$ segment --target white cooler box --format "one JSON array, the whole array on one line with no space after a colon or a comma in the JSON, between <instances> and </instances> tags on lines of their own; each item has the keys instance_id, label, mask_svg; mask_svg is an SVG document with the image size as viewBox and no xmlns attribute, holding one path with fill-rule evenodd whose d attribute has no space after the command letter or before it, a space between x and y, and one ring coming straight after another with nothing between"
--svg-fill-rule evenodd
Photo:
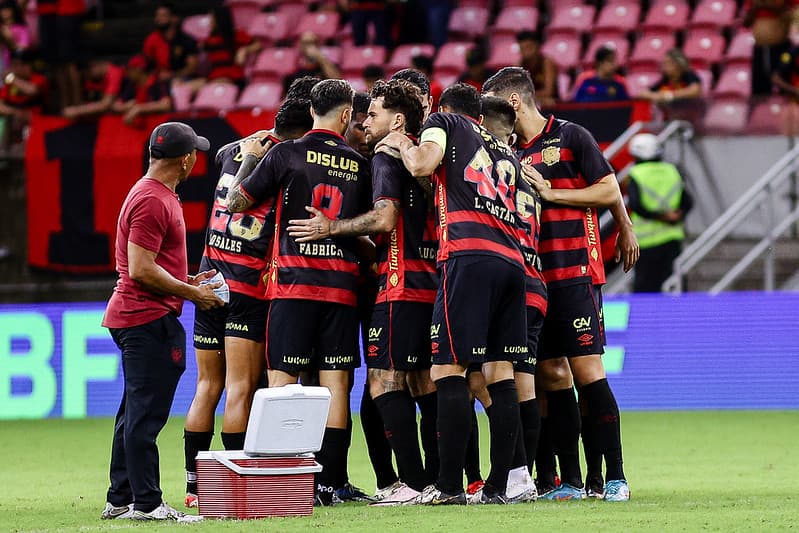
<instances>
[{"instance_id":1,"label":"white cooler box","mask_svg":"<svg viewBox=\"0 0 799 533\"><path fill-rule=\"evenodd\" d=\"M307 516L312 514L314 498L314 474L322 469L311 453L292 457L251 457L240 451L207 451L198 453L197 461L199 514L209 518L233 518L244 519L292 516Z\"/></svg>"}]
</instances>

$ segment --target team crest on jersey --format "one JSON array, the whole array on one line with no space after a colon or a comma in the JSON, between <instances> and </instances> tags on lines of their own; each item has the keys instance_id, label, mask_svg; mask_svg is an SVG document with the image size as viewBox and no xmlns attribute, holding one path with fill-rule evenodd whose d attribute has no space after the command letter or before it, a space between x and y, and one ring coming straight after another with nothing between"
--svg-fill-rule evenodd
<instances>
[{"instance_id":1,"label":"team crest on jersey","mask_svg":"<svg viewBox=\"0 0 799 533\"><path fill-rule=\"evenodd\" d=\"M548 166L552 166L560 161L560 147L554 146L550 146L543 149L541 153L542 162Z\"/></svg>"},{"instance_id":2,"label":"team crest on jersey","mask_svg":"<svg viewBox=\"0 0 799 533\"><path fill-rule=\"evenodd\" d=\"M330 146L335 146L338 144L334 141L332 140L328 140L324 143Z\"/></svg>"},{"instance_id":3,"label":"team crest on jersey","mask_svg":"<svg viewBox=\"0 0 799 533\"><path fill-rule=\"evenodd\" d=\"M596 247L593 247L590 253L593 260L596 261L598 258L598 252Z\"/></svg>"},{"instance_id":4,"label":"team crest on jersey","mask_svg":"<svg viewBox=\"0 0 799 533\"><path fill-rule=\"evenodd\" d=\"M394 287L396 287L398 283L398 277L397 273L393 273L390 277L389 280L390 284Z\"/></svg>"}]
</instances>

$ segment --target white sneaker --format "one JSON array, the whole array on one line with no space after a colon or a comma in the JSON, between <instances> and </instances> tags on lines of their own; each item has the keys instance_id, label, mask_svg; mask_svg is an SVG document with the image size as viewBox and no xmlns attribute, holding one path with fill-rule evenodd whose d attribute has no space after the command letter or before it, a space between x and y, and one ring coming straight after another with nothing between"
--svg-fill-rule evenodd
<instances>
[{"instance_id":1,"label":"white sneaker","mask_svg":"<svg viewBox=\"0 0 799 533\"><path fill-rule=\"evenodd\" d=\"M107 502L101 515L101 519L109 520L110 519L127 519L132 518L134 512L133 508L133 504L118 507Z\"/></svg>"},{"instance_id":2,"label":"white sneaker","mask_svg":"<svg viewBox=\"0 0 799 533\"><path fill-rule=\"evenodd\" d=\"M536 501L538 496L535 484L525 467L524 473L520 478L511 480L510 477L506 489L506 495L509 503L524 503Z\"/></svg>"},{"instance_id":3,"label":"white sneaker","mask_svg":"<svg viewBox=\"0 0 799 533\"><path fill-rule=\"evenodd\" d=\"M390 494L394 491L399 487L403 485L401 481L397 481L386 487L381 489L377 489L374 496L375 501L378 502L382 501L386 496Z\"/></svg>"},{"instance_id":4,"label":"white sneaker","mask_svg":"<svg viewBox=\"0 0 799 533\"><path fill-rule=\"evenodd\" d=\"M370 504L370 506L389 506L412 505L416 503L415 501L421 493L411 488L404 483L399 482L391 492L383 497L380 501Z\"/></svg>"},{"instance_id":5,"label":"white sneaker","mask_svg":"<svg viewBox=\"0 0 799 533\"><path fill-rule=\"evenodd\" d=\"M197 515L187 515L169 506L166 502L162 502L160 506L150 512L146 513L138 510L134 510L131 518L135 520L154 520L165 521L170 520L179 523L189 523L202 521L204 517Z\"/></svg>"}]
</instances>

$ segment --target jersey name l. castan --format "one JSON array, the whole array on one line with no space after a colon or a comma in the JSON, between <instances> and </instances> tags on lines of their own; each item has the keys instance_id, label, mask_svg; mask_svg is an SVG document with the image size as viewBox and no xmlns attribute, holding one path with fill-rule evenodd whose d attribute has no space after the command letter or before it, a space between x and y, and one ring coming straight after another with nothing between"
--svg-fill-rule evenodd
<instances>
[{"instance_id":1,"label":"jersey name l. castan","mask_svg":"<svg viewBox=\"0 0 799 533\"><path fill-rule=\"evenodd\" d=\"M268 255L274 230L274 201L270 199L242 213L230 213L227 208L226 197L231 184L243 160L238 143L234 143L220 150L216 157L216 163L221 169L220 175L214 195L214 201L206 235L204 251L200 266L201 271L215 269L222 274L233 292L261 299L265 298L266 287L263 278L269 259ZM269 138L274 145L280 141L275 138Z\"/></svg>"},{"instance_id":2,"label":"jersey name l. castan","mask_svg":"<svg viewBox=\"0 0 799 533\"><path fill-rule=\"evenodd\" d=\"M368 161L348 146L344 137L328 130L311 130L302 138L292 141L285 141L272 148L252 173L242 182L241 189L256 205L275 197L276 222L267 290L267 299L295 299L320 301L355 306L359 271L354 238L332 238L306 243L298 243L286 232L290 219L305 219L310 216L304 207L311 205L323 212L330 219L351 218L368 210L371 202L370 171Z\"/></svg>"},{"instance_id":3,"label":"jersey name l. castan","mask_svg":"<svg viewBox=\"0 0 799 533\"><path fill-rule=\"evenodd\" d=\"M510 148L473 120L464 116L450 113L433 113L425 124L420 143L435 142L444 152L442 162L434 174L433 181L436 195L439 244L438 259L441 263L451 257L462 255L489 255L501 258L524 269L524 263L519 239L516 212L516 182L521 177L520 165Z\"/></svg>"},{"instance_id":4,"label":"jersey name l. castan","mask_svg":"<svg viewBox=\"0 0 799 533\"><path fill-rule=\"evenodd\" d=\"M601 249L598 216L596 208L580 208L543 201L542 209L539 248L543 276L549 287L566 286L580 283L605 284L605 275ZM551 116L540 134L528 143L517 147L517 154L522 164L530 164L556 189L581 189L591 185L614 172L589 132L579 125Z\"/></svg>"},{"instance_id":5,"label":"jersey name l. castan","mask_svg":"<svg viewBox=\"0 0 799 533\"><path fill-rule=\"evenodd\" d=\"M526 286L526 306L536 308L545 316L547 307L547 290L541 270L540 260L537 252L539 244L541 208L541 200L539 196L525 180L521 179L517 184L517 213L519 228L519 237L525 262Z\"/></svg>"},{"instance_id":6,"label":"jersey name l. castan","mask_svg":"<svg viewBox=\"0 0 799 533\"><path fill-rule=\"evenodd\" d=\"M427 303L434 303L438 284L436 265L437 241L435 223L435 211L431 209L422 188L406 169L400 160L383 153L376 153L371 162L372 175L373 201L390 200L399 203L399 214L396 227L391 232L377 235L376 240L379 280L377 302L409 301Z\"/></svg>"}]
</instances>

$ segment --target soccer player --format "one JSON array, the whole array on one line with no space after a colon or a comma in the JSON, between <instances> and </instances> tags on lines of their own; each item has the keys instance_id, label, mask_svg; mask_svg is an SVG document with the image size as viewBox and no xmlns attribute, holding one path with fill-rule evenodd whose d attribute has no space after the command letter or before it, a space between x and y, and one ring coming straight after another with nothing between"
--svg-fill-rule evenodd
<instances>
[{"instance_id":1,"label":"soccer player","mask_svg":"<svg viewBox=\"0 0 799 533\"><path fill-rule=\"evenodd\" d=\"M345 137L349 145L364 157L367 158L371 157L371 149L366 141L366 136L364 124L370 103L370 98L367 93L357 92L353 98L353 109L351 121L345 133Z\"/></svg>"},{"instance_id":2,"label":"soccer player","mask_svg":"<svg viewBox=\"0 0 799 533\"><path fill-rule=\"evenodd\" d=\"M380 145L399 152L404 164L413 176L433 175L439 221L439 260L441 277L434 308L431 330L432 376L438 392L439 474L436 482L425 488L418 501L427 504L464 504L463 473L470 419L469 393L466 381L466 369L473 363L481 363L490 396L491 470L483 490L483 502L490 503L507 503L505 491L519 427L519 404L513 374L513 362L526 356L524 293L525 289L524 268L515 215L515 183L520 174L520 166L509 147L476 123L480 113L480 96L473 87L457 83L443 92L440 102L440 112L432 114L426 123L418 146L405 136L391 132Z\"/></svg>"},{"instance_id":3,"label":"soccer player","mask_svg":"<svg viewBox=\"0 0 799 533\"><path fill-rule=\"evenodd\" d=\"M430 361L429 333L437 284L436 261L435 213L429 209L423 190L398 159L381 152L371 159L374 209L353 219L329 220L319 209L309 208L314 218L290 221L289 232L299 242L308 242L322 238L362 235L375 235L379 268L379 288L368 334L366 359L370 392L379 412L403 479L378 504L389 506L412 502L428 484L419 448L415 404L406 384L406 375L412 373L429 373ZM371 95L372 99L364 123L368 143L373 146L391 132L397 132L414 139L421 127L422 110L419 90L408 81L394 80L376 83ZM321 233L315 230L321 224Z\"/></svg>"},{"instance_id":4,"label":"soccer player","mask_svg":"<svg viewBox=\"0 0 799 533\"><path fill-rule=\"evenodd\" d=\"M194 336L198 373L195 395L188 413L184 433L184 446L187 482L185 503L187 507L197 507L196 457L198 452L208 450L213 436L214 414L223 389L227 390L221 437L226 450L242 450L252 398L263 370L264 352L264 339L267 311L263 278L268 262L270 245L274 231L274 202L265 202L241 214L231 215L225 204L228 190L246 177L270 147L284 140L299 138L311 128L310 102L306 100L286 100L275 117L274 133L262 130L239 143L225 146L216 154L216 163L221 169L201 264L201 270L215 270L222 273L230 289L230 302L222 308L205 311L197 310L195 314Z\"/></svg>"},{"instance_id":5,"label":"soccer player","mask_svg":"<svg viewBox=\"0 0 799 533\"><path fill-rule=\"evenodd\" d=\"M615 260L623 259L625 272L630 270L638 259L639 250L612 167L608 164L590 133L576 124L541 115L535 104L535 92L528 72L518 67L505 67L485 83L484 92L508 100L516 111L517 154L528 169L530 182L543 200L539 253L548 290L548 309L541 335L537 372L546 396L548 416L553 425L553 441L558 452L562 484L554 488L554 472L547 472L541 498L559 500L585 498L579 462L578 444L581 420L573 389L574 381L586 408L584 439L595 442L606 463L608 483L603 487L605 500L626 501L630 495L622 466L619 410L606 378L601 358L604 342L601 301L601 286L605 281L598 231L597 207L609 207L620 229ZM594 479L602 473L589 468L589 487L602 494L601 479Z\"/></svg>"},{"instance_id":6,"label":"soccer player","mask_svg":"<svg viewBox=\"0 0 799 533\"><path fill-rule=\"evenodd\" d=\"M121 351L125 386L115 424L110 467L110 484L102 519L120 519L193 521L199 518L185 515L163 502L160 487L157 436L167 421L179 380L185 369L185 332L177 317L181 314L184 299L191 299L200 310L223 306L223 302L213 291L220 283L199 284L216 274L212 270L190 277L187 272L186 236L181 205L175 187L187 179L197 159L196 150L209 150L209 142L183 123L169 122L158 125L152 132L149 145L150 158L147 173L131 189L121 209L117 227L115 256L119 279L109 302L102 322Z\"/></svg>"},{"instance_id":7,"label":"soccer player","mask_svg":"<svg viewBox=\"0 0 799 533\"><path fill-rule=\"evenodd\" d=\"M325 80L315 85L310 94L314 128L300 139L276 145L243 182L228 192L227 202L230 212L241 212L275 197L277 237L274 242L267 291L271 304L267 325L267 358L269 386L276 387L297 382L300 371L319 370L319 384L331 390L331 405L322 447L316 457L324 469L316 476L317 504L324 505L334 504L334 489L345 484L350 371L360 365L356 303L358 260L355 239L332 239L311 243L298 243L287 234L288 221L304 217L307 204L319 209L330 218L350 218L368 210L370 197L368 161L348 146L343 136L351 119L353 91L348 82L341 80Z\"/></svg>"}]
</instances>

